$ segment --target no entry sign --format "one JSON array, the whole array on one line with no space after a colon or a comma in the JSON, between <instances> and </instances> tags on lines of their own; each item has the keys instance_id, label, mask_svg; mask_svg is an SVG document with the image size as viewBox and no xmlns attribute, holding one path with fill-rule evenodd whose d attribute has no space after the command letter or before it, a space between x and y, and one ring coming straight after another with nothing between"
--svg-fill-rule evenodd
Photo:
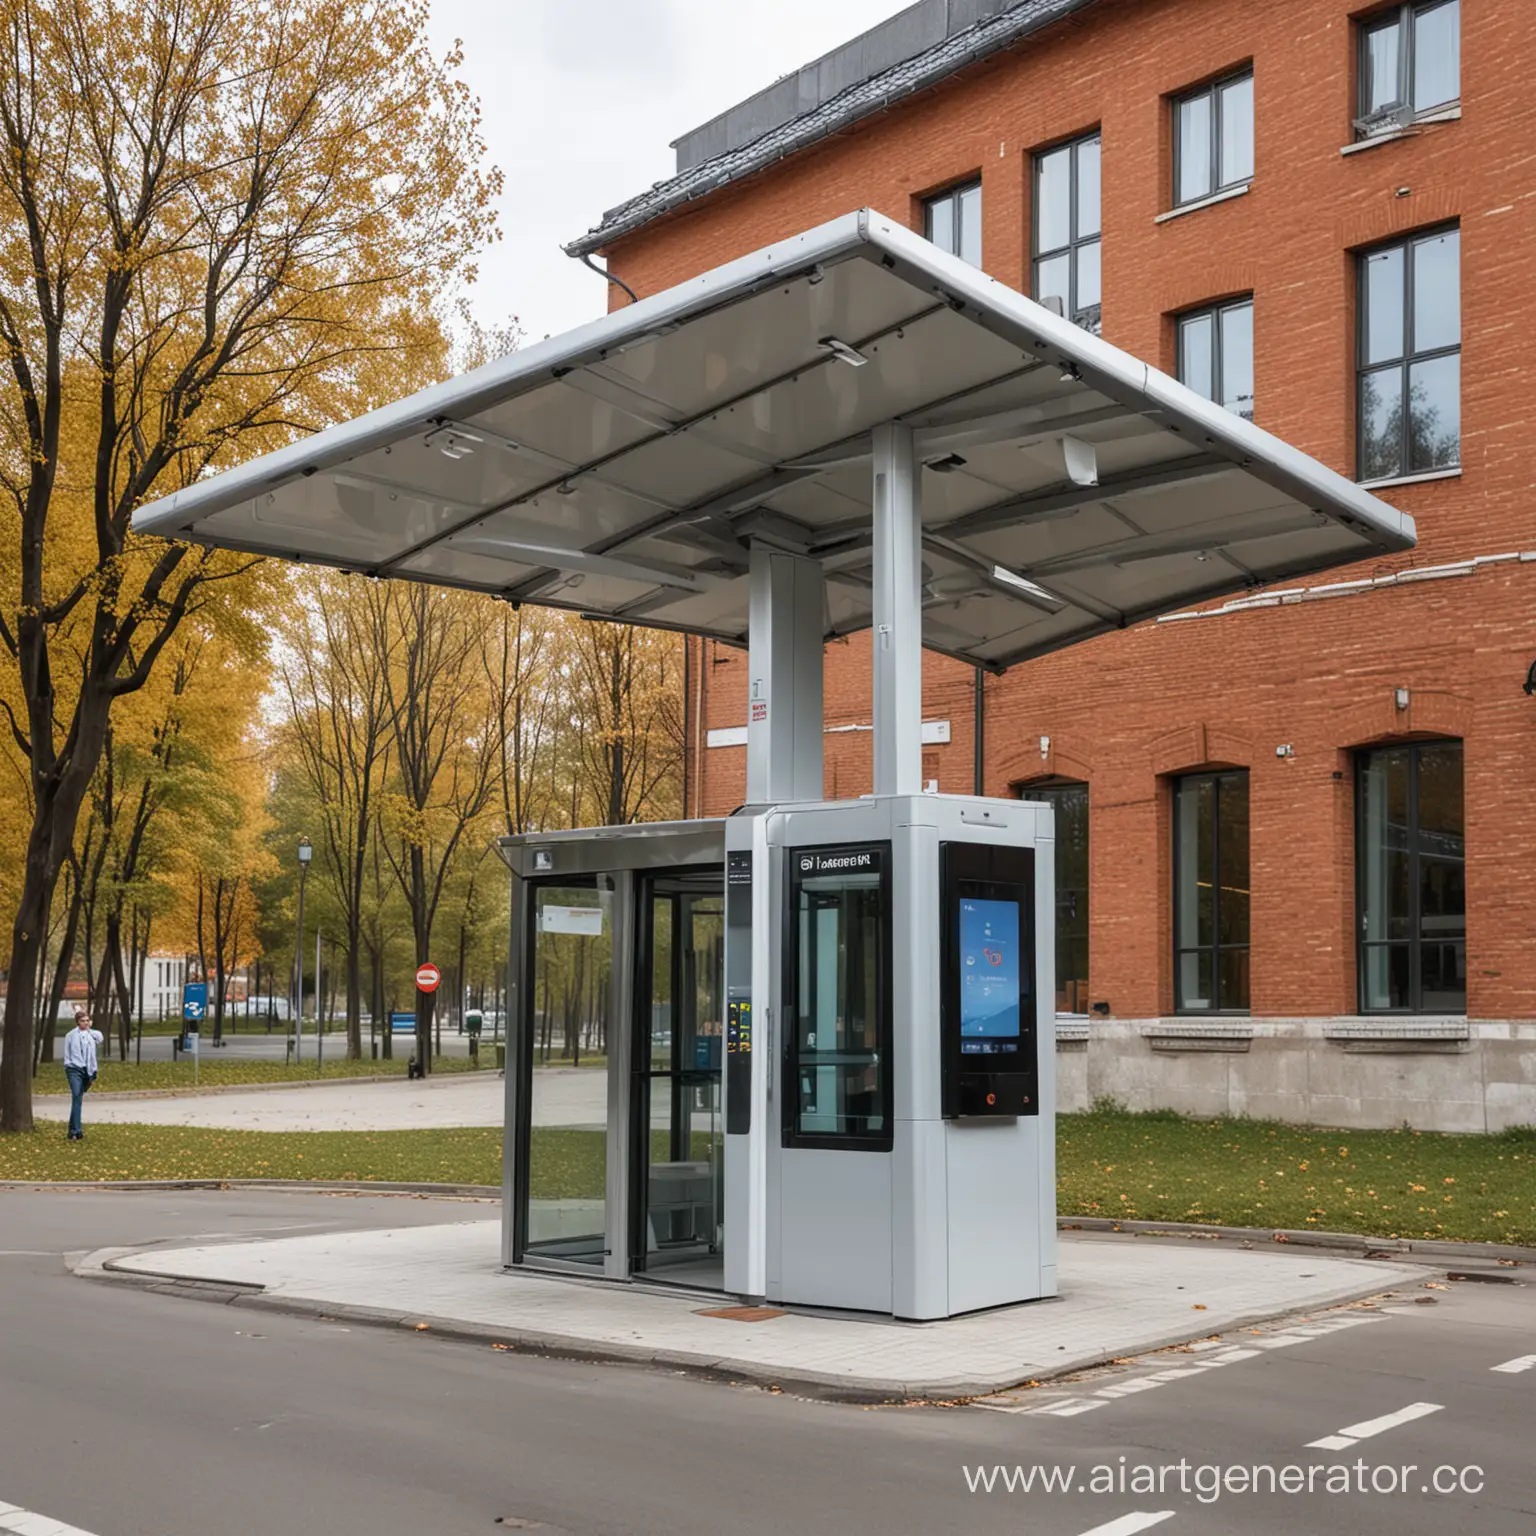
<instances>
[{"instance_id":1,"label":"no entry sign","mask_svg":"<svg viewBox=\"0 0 1536 1536\"><path fill-rule=\"evenodd\" d=\"M435 964L428 962L419 967L416 973L416 985L420 991L428 993L434 992L439 986L441 979L441 972Z\"/></svg>"}]
</instances>

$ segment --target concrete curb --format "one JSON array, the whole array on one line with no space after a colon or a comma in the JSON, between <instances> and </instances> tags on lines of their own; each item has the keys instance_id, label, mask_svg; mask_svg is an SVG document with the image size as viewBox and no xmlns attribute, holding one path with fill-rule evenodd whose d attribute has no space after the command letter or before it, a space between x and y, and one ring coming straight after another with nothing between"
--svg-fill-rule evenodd
<instances>
[{"instance_id":1,"label":"concrete curb","mask_svg":"<svg viewBox=\"0 0 1536 1536\"><path fill-rule=\"evenodd\" d=\"M153 1293L256 1309L321 1321L338 1321L428 1334L458 1342L499 1345L548 1357L602 1364L625 1364L680 1371L705 1379L780 1389L813 1398L852 1403L954 1402L987 1395L1029 1382L1043 1383L1113 1363L1127 1354L1150 1354L1211 1335L1211 1322L1195 1323L1138 1341L1131 1349L1086 1352L1023 1371L1016 1367L985 1379L959 1377L917 1380L839 1375L802 1369L785 1370L720 1354L627 1345L550 1332L308 1298L269 1295L262 1284L190 1277L141 1269L130 1271L117 1268L120 1259L150 1255L156 1250L111 1248L88 1253L73 1269L78 1276L102 1283L124 1284ZM1343 1287L1304 1306L1248 1312L1220 1324L1223 1334L1285 1319L1311 1315L1394 1289L1392 1272L1383 1272L1380 1281Z\"/></svg>"},{"instance_id":2,"label":"concrete curb","mask_svg":"<svg viewBox=\"0 0 1536 1536\"><path fill-rule=\"evenodd\" d=\"M1123 1220L1098 1217L1065 1215L1058 1218L1057 1230L1107 1233L1138 1237L1200 1238L1283 1246L1306 1246L1364 1254L1381 1254L1421 1262L1430 1259L1505 1260L1515 1264L1536 1266L1536 1247L1442 1240L1400 1239L1305 1229L1248 1228L1203 1224ZM314 1181L263 1179L185 1179L153 1181L66 1181L0 1180L0 1188L147 1190L182 1189L250 1189L280 1192L337 1192L501 1200L501 1186L355 1181Z\"/></svg>"},{"instance_id":3,"label":"concrete curb","mask_svg":"<svg viewBox=\"0 0 1536 1536\"><path fill-rule=\"evenodd\" d=\"M304 1088L317 1088L398 1082L404 1084L412 1081L403 1073L326 1077L175 1088L102 1091L91 1090L87 1102L124 1102L170 1098L207 1096ZM503 1077L503 1070L490 1066L438 1074L426 1081L469 1079L482 1075ZM68 1092L62 1090L37 1090L35 1098L68 1100Z\"/></svg>"},{"instance_id":4,"label":"concrete curb","mask_svg":"<svg viewBox=\"0 0 1536 1536\"><path fill-rule=\"evenodd\" d=\"M1115 1233L1137 1236L1195 1237L1312 1247L1405 1258L1445 1258L1507 1260L1517 1264L1536 1264L1536 1248L1483 1242L1393 1238L1305 1229L1245 1228L1205 1224L1120 1220L1110 1218L1063 1216L1058 1219L1058 1230Z\"/></svg>"}]
</instances>

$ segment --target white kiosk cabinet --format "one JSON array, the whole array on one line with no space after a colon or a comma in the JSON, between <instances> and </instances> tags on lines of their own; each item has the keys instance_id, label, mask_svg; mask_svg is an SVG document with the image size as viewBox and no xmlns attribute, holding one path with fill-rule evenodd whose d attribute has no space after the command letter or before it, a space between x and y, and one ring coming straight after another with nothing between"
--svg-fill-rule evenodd
<instances>
[{"instance_id":1,"label":"white kiosk cabinet","mask_svg":"<svg viewBox=\"0 0 1536 1536\"><path fill-rule=\"evenodd\" d=\"M730 1231L726 1245L726 1289L778 1301L936 1318L1055 1294L1053 822L1048 805L928 795L896 795L764 809L727 822L726 1211L732 1230L762 1210L762 1232ZM751 949L754 908L766 963L754 996L742 952ZM750 1274L754 1234L763 1246L762 1284ZM760 1158L761 1201L753 1200L754 1155Z\"/></svg>"}]
</instances>

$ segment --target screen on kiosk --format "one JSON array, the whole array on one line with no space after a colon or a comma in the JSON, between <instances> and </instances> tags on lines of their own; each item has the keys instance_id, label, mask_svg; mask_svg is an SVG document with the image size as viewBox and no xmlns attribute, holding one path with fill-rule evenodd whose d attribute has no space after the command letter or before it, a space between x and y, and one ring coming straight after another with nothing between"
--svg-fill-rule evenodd
<instances>
[{"instance_id":1,"label":"screen on kiosk","mask_svg":"<svg viewBox=\"0 0 1536 1536\"><path fill-rule=\"evenodd\" d=\"M964 898L960 900L960 1025L962 1053L974 1055L1005 1054L1017 1050L1020 1033L1021 1001L1020 907L1016 901Z\"/></svg>"}]
</instances>

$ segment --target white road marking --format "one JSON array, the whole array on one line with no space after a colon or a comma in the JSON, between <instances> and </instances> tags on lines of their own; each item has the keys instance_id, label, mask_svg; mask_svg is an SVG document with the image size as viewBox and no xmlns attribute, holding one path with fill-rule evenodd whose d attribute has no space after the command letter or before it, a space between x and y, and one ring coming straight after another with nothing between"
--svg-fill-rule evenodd
<instances>
[{"instance_id":1,"label":"white road marking","mask_svg":"<svg viewBox=\"0 0 1536 1536\"><path fill-rule=\"evenodd\" d=\"M1422 1402L1412 1404L1393 1413L1345 1427L1337 1433L1309 1443L1307 1447L1332 1450L1348 1448L1361 1440L1373 1437L1388 1430L1443 1410L1443 1405Z\"/></svg>"},{"instance_id":2,"label":"white road marking","mask_svg":"<svg viewBox=\"0 0 1536 1536\"><path fill-rule=\"evenodd\" d=\"M1536 1355L1528 1355L1491 1367L1493 1371L1512 1374L1524 1372L1536 1367Z\"/></svg>"},{"instance_id":3,"label":"white road marking","mask_svg":"<svg viewBox=\"0 0 1536 1536\"><path fill-rule=\"evenodd\" d=\"M1203 1339L1182 1347L1182 1352L1199 1355L1191 1363L1107 1383L1092 1390L1091 1398L1022 1398L1010 1393L993 1394L989 1399L975 1399L975 1406L1009 1413L1071 1417L1156 1386L1199 1375L1211 1369L1257 1357L1265 1351L1311 1342L1338 1330L1380 1320L1381 1314L1346 1314L1312 1323L1297 1324L1273 1335L1252 1334L1235 1346L1229 1338ZM1330 1443L1323 1448L1337 1449L1354 1442L1350 1438L1329 1437Z\"/></svg>"},{"instance_id":4,"label":"white road marking","mask_svg":"<svg viewBox=\"0 0 1536 1536\"><path fill-rule=\"evenodd\" d=\"M1172 1517L1175 1511L1166 1510L1158 1512L1133 1512L1085 1532L1082 1536L1133 1536Z\"/></svg>"},{"instance_id":5,"label":"white road marking","mask_svg":"<svg viewBox=\"0 0 1536 1536\"><path fill-rule=\"evenodd\" d=\"M12 1536L91 1536L91 1533L9 1503L0 1500L0 1531Z\"/></svg>"}]
</instances>

